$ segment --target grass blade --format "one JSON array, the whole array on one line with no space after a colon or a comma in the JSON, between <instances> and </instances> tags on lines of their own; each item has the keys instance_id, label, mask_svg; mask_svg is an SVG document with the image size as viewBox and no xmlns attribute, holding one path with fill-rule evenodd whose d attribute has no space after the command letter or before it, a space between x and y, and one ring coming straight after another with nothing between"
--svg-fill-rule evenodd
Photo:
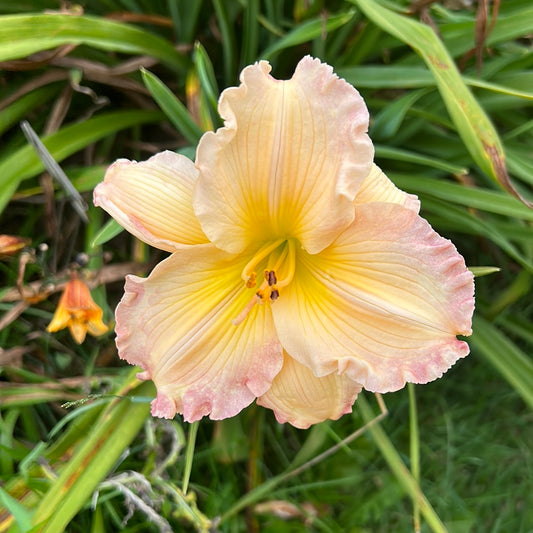
<instances>
[{"instance_id":1,"label":"grass blade","mask_svg":"<svg viewBox=\"0 0 533 533\"><path fill-rule=\"evenodd\" d=\"M409 402L410 439L410 454L411 472L416 483L420 484L420 447L418 421L417 406L416 400L415 385L408 382ZM415 532L420 532L420 509L416 499L413 503L414 526Z\"/></svg>"},{"instance_id":2,"label":"grass blade","mask_svg":"<svg viewBox=\"0 0 533 533\"><path fill-rule=\"evenodd\" d=\"M417 506L420 511L431 528L435 533L447 533L447 530L420 488L420 487L401 459L400 455L379 423L368 427L369 431L382 454L400 484ZM375 417L364 395L360 394L355 405L357 406L365 423L368 424Z\"/></svg>"},{"instance_id":3,"label":"grass blade","mask_svg":"<svg viewBox=\"0 0 533 533\"><path fill-rule=\"evenodd\" d=\"M375 144L375 154L377 159L389 159L395 161L403 161L425 166L445 171L454 175L467 175L467 169L449 162L445 160L427 156L425 155L399 148Z\"/></svg>"},{"instance_id":4,"label":"grass blade","mask_svg":"<svg viewBox=\"0 0 533 533\"><path fill-rule=\"evenodd\" d=\"M12 515L20 533L25 533L31 530L31 523L32 513L22 505L8 493L0 487L0 504L8 510Z\"/></svg>"},{"instance_id":5,"label":"grass blade","mask_svg":"<svg viewBox=\"0 0 533 533\"><path fill-rule=\"evenodd\" d=\"M260 56L265 59L271 59L275 54L284 49L301 44L305 42L310 41L322 35L326 32L330 32L342 26L351 20L354 14L353 10L337 15L330 16L325 22L323 18L317 18L304 22L296 27L262 52Z\"/></svg>"},{"instance_id":6,"label":"grass blade","mask_svg":"<svg viewBox=\"0 0 533 533\"><path fill-rule=\"evenodd\" d=\"M199 15L202 8L203 0L195 0L192 2L176 2L176 0L167 0L168 9L172 16L176 35L175 36L177 41L184 43L193 43L196 29L199 22Z\"/></svg>"},{"instance_id":7,"label":"grass blade","mask_svg":"<svg viewBox=\"0 0 533 533\"><path fill-rule=\"evenodd\" d=\"M259 6L259 0L248 0L245 10L241 57L241 68L254 62L257 57L258 44L259 40L259 26L258 22Z\"/></svg>"},{"instance_id":8,"label":"grass blade","mask_svg":"<svg viewBox=\"0 0 533 533\"><path fill-rule=\"evenodd\" d=\"M218 116L218 110L217 110L219 90L217 85L216 78L212 63L205 49L200 43L196 43L194 48L193 61L195 65L202 90L206 96L210 106L213 115Z\"/></svg>"},{"instance_id":9,"label":"grass blade","mask_svg":"<svg viewBox=\"0 0 533 533\"><path fill-rule=\"evenodd\" d=\"M60 161L88 145L121 129L161 119L161 113L152 111L123 111L103 114L83 122L67 126L55 133L42 138L43 143L56 161ZM0 162L0 213L4 208L22 180L34 176L43 170L44 166L31 146L27 145L17 150Z\"/></svg>"},{"instance_id":10,"label":"grass blade","mask_svg":"<svg viewBox=\"0 0 533 533\"><path fill-rule=\"evenodd\" d=\"M435 32L428 26L398 14L370 0L349 0L360 8L370 20L382 29L413 48L423 59L434 76L444 102L461 138L477 165L506 190L518 198L529 207L533 207L533 203L525 199L514 187L507 172L503 147L495 128L464 82L453 60Z\"/></svg>"},{"instance_id":11,"label":"grass blade","mask_svg":"<svg viewBox=\"0 0 533 533\"><path fill-rule=\"evenodd\" d=\"M124 231L124 228L118 224L115 220L111 218L96 234L89 246L93 249L107 242L119 234Z\"/></svg>"},{"instance_id":12,"label":"grass blade","mask_svg":"<svg viewBox=\"0 0 533 533\"><path fill-rule=\"evenodd\" d=\"M227 9L227 4L221 0L212 0L220 30L222 42L222 47L224 62L224 74L225 80L228 85L232 83L236 74L236 62L235 58L237 57L236 48L235 34L233 29L233 25L229 19Z\"/></svg>"},{"instance_id":13,"label":"grass blade","mask_svg":"<svg viewBox=\"0 0 533 533\"><path fill-rule=\"evenodd\" d=\"M99 17L66 15L60 14L39 14L35 15L8 15L0 17L0 62L25 57L37 52L54 48L66 44L86 44L96 48L134 54L153 56L176 70L183 71L187 68L188 60L181 54L166 40L136 27Z\"/></svg>"},{"instance_id":14,"label":"grass blade","mask_svg":"<svg viewBox=\"0 0 533 533\"><path fill-rule=\"evenodd\" d=\"M15 124L24 116L35 107L45 102L55 94L58 92L59 88L57 84L51 84L34 90L20 97L10 105L0 111L0 134L4 133L9 128Z\"/></svg>"},{"instance_id":15,"label":"grass blade","mask_svg":"<svg viewBox=\"0 0 533 533\"><path fill-rule=\"evenodd\" d=\"M196 145L203 132L201 128L194 121L186 107L158 77L143 68L141 71L144 83L162 110L175 127L178 129L191 144Z\"/></svg>"},{"instance_id":16,"label":"grass blade","mask_svg":"<svg viewBox=\"0 0 533 533\"><path fill-rule=\"evenodd\" d=\"M133 396L151 395L153 385L150 381L139 385L136 379L129 374L121 393L127 394L127 398L115 398L103 412L63 471L42 499L33 516L33 524L43 527L40 531L49 533L63 531L73 517L83 506L99 484L106 476L142 426L150 408L149 403L134 402L127 400Z\"/></svg>"},{"instance_id":17,"label":"grass blade","mask_svg":"<svg viewBox=\"0 0 533 533\"><path fill-rule=\"evenodd\" d=\"M386 66L366 66L346 67L342 67L337 70L338 75L359 88L372 88L379 89L386 88L397 89L420 88L430 87L435 85L435 80L429 71L425 67L399 66L394 65Z\"/></svg>"},{"instance_id":18,"label":"grass blade","mask_svg":"<svg viewBox=\"0 0 533 533\"><path fill-rule=\"evenodd\" d=\"M446 201L514 218L521 218L525 220L533 221L533 212L518 201L502 192L479 188L471 188L441 180L434 179L397 173L390 173L391 178L397 186L411 192L428 194Z\"/></svg>"},{"instance_id":19,"label":"grass blade","mask_svg":"<svg viewBox=\"0 0 533 533\"><path fill-rule=\"evenodd\" d=\"M473 328L474 332L470 340L473 347L496 368L522 397L529 406L533 409L533 363L530 358L492 324L477 315L474 320Z\"/></svg>"}]
</instances>

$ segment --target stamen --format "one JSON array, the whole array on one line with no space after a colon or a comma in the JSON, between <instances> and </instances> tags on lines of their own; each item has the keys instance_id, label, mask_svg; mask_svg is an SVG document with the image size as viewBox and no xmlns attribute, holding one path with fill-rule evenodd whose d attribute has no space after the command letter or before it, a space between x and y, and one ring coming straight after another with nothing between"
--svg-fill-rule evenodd
<instances>
[{"instance_id":1,"label":"stamen","mask_svg":"<svg viewBox=\"0 0 533 533\"><path fill-rule=\"evenodd\" d=\"M256 275L255 270L258 264L265 258L274 250L281 244L286 240L282 238L276 241L267 244L260 248L250 261L247 263L242 272L242 278L246 283L247 287L250 284ZM255 285L250 285L249 289L254 286Z\"/></svg>"},{"instance_id":2,"label":"stamen","mask_svg":"<svg viewBox=\"0 0 533 533\"><path fill-rule=\"evenodd\" d=\"M237 317L232 320L232 323L236 326L240 325L242 323L253 308L259 301L260 297L258 295L254 295L252 298L244 308L239 314Z\"/></svg>"},{"instance_id":3,"label":"stamen","mask_svg":"<svg viewBox=\"0 0 533 533\"><path fill-rule=\"evenodd\" d=\"M264 245L259 250L243 269L241 276L244 281L247 288L254 288L257 284L257 274L255 270L259 263L283 244L285 245L274 254L267 262L268 267L264 270L263 275L264 279L252 298L246 305L236 318L232 320L234 325L239 325L244 321L256 304L262 304L266 302L275 302L280 296L280 288L284 287L290 284L295 274L296 262L296 247L294 239L280 239L270 244ZM278 281L278 276L280 269L285 276ZM275 261L274 267L269 266Z\"/></svg>"},{"instance_id":4,"label":"stamen","mask_svg":"<svg viewBox=\"0 0 533 533\"><path fill-rule=\"evenodd\" d=\"M237 326L242 323L253 308L256 304L260 304L264 302L265 298L265 292L268 288L270 295L270 290L267 284L266 279L251 299L237 317L232 320L232 323Z\"/></svg>"}]
</instances>

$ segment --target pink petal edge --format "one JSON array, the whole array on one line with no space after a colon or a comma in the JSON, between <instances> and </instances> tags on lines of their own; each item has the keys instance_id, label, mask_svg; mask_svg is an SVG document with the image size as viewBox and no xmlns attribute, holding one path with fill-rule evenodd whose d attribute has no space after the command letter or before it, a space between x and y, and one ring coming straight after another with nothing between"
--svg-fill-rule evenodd
<instances>
[{"instance_id":1,"label":"pink petal edge","mask_svg":"<svg viewBox=\"0 0 533 533\"><path fill-rule=\"evenodd\" d=\"M145 370L137 376L141 379L152 379L156 385L158 396L154 401L152 411L154 416L171 417L180 412L190 423L207 415L212 419L221 419L234 416L270 388L272 380L279 371L282 363L281 347L274 335L273 327L263 322L263 315L254 316L250 322L235 326L231 323L231 317L225 318L228 312L223 298L210 312L210 316L189 322L192 329L185 333L179 332L175 340L163 338L162 344L153 340L160 335L152 329L146 329L156 316L165 322L159 324L167 332L176 309L168 317L162 314L167 304L158 293L168 287L171 292L179 279L183 290L188 291L185 272L181 277L179 272L180 264L189 266L195 257L209 257L209 253L204 247L196 247L167 258L155 268L149 278L141 278L131 275L127 276L124 295L116 310L116 343L120 357ZM217 338L209 340L208 323L213 320L227 320L227 327L223 330L217 325ZM234 346L237 356L227 360L226 366L218 357L227 357L228 346ZM250 344L244 353L243 342L261 341L259 345ZM262 306L252 313L265 313L269 309ZM207 352L207 340L213 347L213 352ZM195 352L199 361L195 364L192 358ZM222 349L224 353L217 355L217 349ZM239 287L242 282L238 269ZM189 293L187 306L192 303ZM171 275L172 281L168 282L167 274ZM208 273L209 278L214 270L210 269ZM221 250L212 253L224 254ZM196 281L195 290L199 287Z\"/></svg>"}]
</instances>

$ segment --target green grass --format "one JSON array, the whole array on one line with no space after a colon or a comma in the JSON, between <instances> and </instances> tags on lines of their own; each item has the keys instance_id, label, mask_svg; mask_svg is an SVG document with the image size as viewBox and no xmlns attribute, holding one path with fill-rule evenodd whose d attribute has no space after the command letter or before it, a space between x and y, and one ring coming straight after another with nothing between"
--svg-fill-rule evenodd
<instances>
[{"instance_id":1,"label":"green grass","mask_svg":"<svg viewBox=\"0 0 533 533\"><path fill-rule=\"evenodd\" d=\"M65 270L81 252L90 255L86 270L102 276L93 293L109 323L122 292L124 275L134 268L146 273L162 256L107 222L102 210L90 208L88 226L81 225L62 192L43 172L44 167L17 125L27 119L87 202L109 163L120 157L140 160L166 148L192 156L200 133L221 124L215 105L221 89L237 84L241 67L267 57L277 78L288 77L303 54L317 55L358 88L369 106L377 162L400 187L421 197L423 214L439 233L452 239L471 267L498 267L500 271L476 279L476 313L470 355L438 381L384 396L389 414L364 428L380 408L368 392L355 404L353 414L303 431L276 423L271 412L252 405L234 419L188 425L179 417L167 422L148 415L153 386L134 380L134 370L117 359L112 333L76 346L66 330L52 336L45 331L57 303L57 290L25 306L15 290L21 256L0 260L0 532L100 532L217 531L399 533L414 531L419 519L422 532L479 533L532 533L531 499L533 423L533 298L533 211L527 204L533 200L532 109L533 13L529 0L505 0L485 41L476 38L476 10L436 2L413 14L407 2L358 0L316 1L247 0L176 2L169 0L97 0L85 3L84 14L44 14L45 10L57 10L57 2L41 0L14 3L0 0L0 233L32 238L23 284L41 291L65 281ZM196 98L198 115L192 115L185 95ZM276 514L284 505L294 516L287 521ZM364 427L356 440L349 436Z\"/></svg>"}]
</instances>

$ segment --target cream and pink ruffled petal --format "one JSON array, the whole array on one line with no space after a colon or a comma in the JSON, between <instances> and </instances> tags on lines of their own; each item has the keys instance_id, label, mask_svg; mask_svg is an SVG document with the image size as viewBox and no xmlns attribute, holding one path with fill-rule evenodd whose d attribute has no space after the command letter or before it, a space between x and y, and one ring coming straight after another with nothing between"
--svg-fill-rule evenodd
<instances>
[{"instance_id":1,"label":"cream and pink ruffled petal","mask_svg":"<svg viewBox=\"0 0 533 533\"><path fill-rule=\"evenodd\" d=\"M351 412L353 404L362 387L357 383L351 380L347 376L334 373L318 378L305 366L285 354L283 366L279 374L275 377L271 387L266 393L257 400L258 404L273 410L277 420L281 423L288 422L298 428L307 429L310 425L322 422L329 419L336 420L344 414Z\"/></svg>"},{"instance_id":2,"label":"cream and pink ruffled petal","mask_svg":"<svg viewBox=\"0 0 533 533\"><path fill-rule=\"evenodd\" d=\"M355 206L366 203L379 202L395 203L403 206L417 213L420 211L420 202L416 196L405 192L397 188L394 184L376 164L373 164L370 172L362 184L355 198Z\"/></svg>"},{"instance_id":3,"label":"cream and pink ruffled petal","mask_svg":"<svg viewBox=\"0 0 533 533\"><path fill-rule=\"evenodd\" d=\"M275 80L269 73L272 68L265 60L245 68L241 75L241 86L223 91L218 108L226 127L205 134L199 143L196 162L200 175L194 196L194 210L206 235L219 248L236 254L252 243L286 236L298 239L306 250L312 253L318 252L333 241L353 220L353 200L361 184L370 171L373 157L373 146L366 133L368 125L368 111L359 93L349 84L335 75L331 67L307 56L300 61L292 78L286 81Z\"/></svg>"},{"instance_id":4,"label":"cream and pink ruffled petal","mask_svg":"<svg viewBox=\"0 0 533 533\"><path fill-rule=\"evenodd\" d=\"M184 156L166 150L142 162L138 162L120 159L108 168L103 182L96 187L94 193L94 203L104 209L121 225L136 237L153 246L171 252L186 246L208 242L194 214L192 206L192 192L198 173L193 162Z\"/></svg>"},{"instance_id":5,"label":"cream and pink ruffled petal","mask_svg":"<svg viewBox=\"0 0 533 533\"><path fill-rule=\"evenodd\" d=\"M357 206L355 222L329 247L320 254L312 256L301 251L293 282L285 288L272 308L277 332L284 349L293 357L311 368L316 375L326 375L335 371L344 372L351 378L373 392L386 392L400 389L406 382L426 383L439 377L460 358L468 355L469 347L455 335L470 335L473 309L473 277L451 242L439 236L426 221L411 210L392 203L370 203Z\"/></svg>"},{"instance_id":6,"label":"cream and pink ruffled petal","mask_svg":"<svg viewBox=\"0 0 533 533\"><path fill-rule=\"evenodd\" d=\"M155 416L171 418L177 413L182 413L186 421L194 421L208 415L214 420L234 416L255 399L266 392L282 364L282 350L276 336L269 307L257 304L250 312L247 320L237 327L231 322L249 302L251 295L244 287L240 276L243 266L242 259L235 259L212 246L186 248L168 258L158 265L147 279L127 276L125 294L117 309L117 343L120 357L145 369L142 378L153 380L157 388L157 397L152 404L152 412Z\"/></svg>"}]
</instances>

